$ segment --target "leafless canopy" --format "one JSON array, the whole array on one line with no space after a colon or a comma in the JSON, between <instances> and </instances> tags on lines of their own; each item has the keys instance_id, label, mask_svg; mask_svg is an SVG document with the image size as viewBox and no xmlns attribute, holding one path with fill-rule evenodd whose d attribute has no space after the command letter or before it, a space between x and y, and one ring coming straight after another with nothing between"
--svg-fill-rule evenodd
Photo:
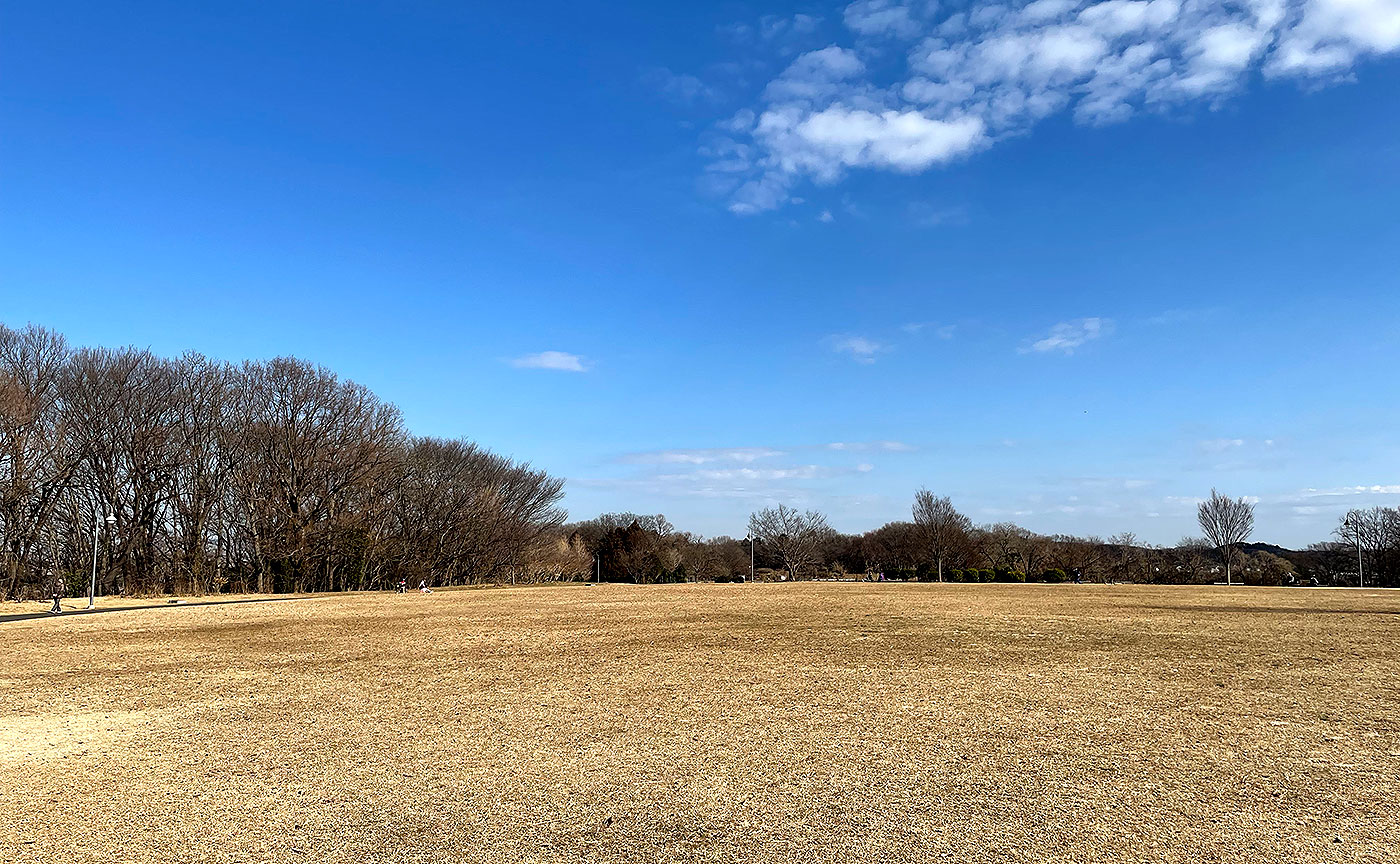
<instances>
[{"instance_id":1,"label":"leafless canopy","mask_svg":"<svg viewBox=\"0 0 1400 864\"><path fill-rule=\"evenodd\" d=\"M401 578L439 583L492 579L504 573L533 575L554 569L563 481L460 440L413 438L404 431L398 410L367 389L316 365L290 358L232 366L192 354L170 360L136 349L69 349L62 337L34 326L18 331L0 325L0 552L4 595L19 596L51 574L64 594L86 593L95 557L98 593L166 591L308 591L374 587Z\"/></svg>"},{"instance_id":2,"label":"leafless canopy","mask_svg":"<svg viewBox=\"0 0 1400 864\"><path fill-rule=\"evenodd\" d=\"M972 526L970 519L957 511L948 497L935 497L928 489L920 489L916 494L913 509L913 519L927 553L937 565L938 581L943 582L943 561L955 547L964 543Z\"/></svg>"},{"instance_id":3,"label":"leafless canopy","mask_svg":"<svg viewBox=\"0 0 1400 864\"><path fill-rule=\"evenodd\" d=\"M812 509L804 513L781 504L774 508L766 508L750 515L749 535L769 553L777 557L792 579L796 579L805 568L821 563L823 547L833 533L824 515Z\"/></svg>"},{"instance_id":4,"label":"leafless canopy","mask_svg":"<svg viewBox=\"0 0 1400 864\"><path fill-rule=\"evenodd\" d=\"M1205 536L1223 555L1225 559L1227 585L1231 582L1230 567L1233 547L1246 541L1252 533L1254 525L1254 505L1243 498L1232 499L1212 489L1210 498L1198 505L1198 522Z\"/></svg>"}]
</instances>

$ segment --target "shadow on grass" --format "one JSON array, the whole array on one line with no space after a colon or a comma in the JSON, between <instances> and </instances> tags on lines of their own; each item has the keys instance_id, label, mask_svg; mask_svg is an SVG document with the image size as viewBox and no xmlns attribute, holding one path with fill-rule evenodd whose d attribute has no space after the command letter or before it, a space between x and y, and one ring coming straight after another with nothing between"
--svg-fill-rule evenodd
<instances>
[{"instance_id":1,"label":"shadow on grass","mask_svg":"<svg viewBox=\"0 0 1400 864\"><path fill-rule=\"evenodd\" d=\"M170 602L133 606L87 609L65 610L61 613L43 612L29 612L7 615L0 615L0 623L4 623L49 618L64 618L73 616L136 611L154 609L179 608L218 605L232 605L254 603L282 602L309 599L309 597L269 597L226 601Z\"/></svg>"}]
</instances>

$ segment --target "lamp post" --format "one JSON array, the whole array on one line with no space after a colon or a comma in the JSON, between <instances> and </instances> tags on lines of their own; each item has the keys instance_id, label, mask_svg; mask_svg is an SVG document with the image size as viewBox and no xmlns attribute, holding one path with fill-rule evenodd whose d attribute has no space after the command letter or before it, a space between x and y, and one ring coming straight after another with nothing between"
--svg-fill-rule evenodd
<instances>
[{"instance_id":1,"label":"lamp post","mask_svg":"<svg viewBox=\"0 0 1400 864\"><path fill-rule=\"evenodd\" d=\"M1356 543L1358 559L1358 588L1364 588L1364 567L1362 554L1361 535L1362 524L1359 515L1355 517L1355 525L1352 526ZM1349 513L1349 522L1353 520Z\"/></svg>"},{"instance_id":2,"label":"lamp post","mask_svg":"<svg viewBox=\"0 0 1400 864\"><path fill-rule=\"evenodd\" d=\"M97 572L99 532L103 519L99 518L95 510L94 517L93 548L92 569L91 574L89 602L87 607L88 611L94 608ZM109 528L116 522L115 515L109 514L104 519Z\"/></svg>"},{"instance_id":3,"label":"lamp post","mask_svg":"<svg viewBox=\"0 0 1400 864\"><path fill-rule=\"evenodd\" d=\"M750 575L749 582L752 583L755 581L754 559L754 551L755 539L751 536L745 538L750 546Z\"/></svg>"}]
</instances>

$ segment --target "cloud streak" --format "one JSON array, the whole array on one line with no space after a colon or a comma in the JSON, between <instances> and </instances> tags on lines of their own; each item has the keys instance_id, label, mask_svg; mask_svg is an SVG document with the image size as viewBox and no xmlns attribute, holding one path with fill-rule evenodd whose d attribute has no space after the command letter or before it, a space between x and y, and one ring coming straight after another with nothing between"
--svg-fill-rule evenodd
<instances>
[{"instance_id":1,"label":"cloud streak","mask_svg":"<svg viewBox=\"0 0 1400 864\"><path fill-rule=\"evenodd\" d=\"M1253 75L1318 84L1341 80L1367 58L1400 51L1400 0L1242 0L1231 5L1194 0L1046 0L941 11L938 3L859 0L845 7L844 23L854 47L833 44L798 56L765 89L759 103L718 126L720 141L709 147L711 186L728 190L730 210L743 215L782 207L800 182L834 183L854 169L917 173L969 156L1008 137L1023 134L1043 119L1067 112L1080 124L1095 125L1122 122L1135 114L1197 104L1213 105L1243 89ZM903 56L893 76L882 58Z\"/></svg>"},{"instance_id":2,"label":"cloud streak","mask_svg":"<svg viewBox=\"0 0 1400 864\"><path fill-rule=\"evenodd\" d=\"M830 338L831 347L835 352L849 356L855 362L868 365L874 363L878 355L889 350L889 346L881 342L861 336L835 336Z\"/></svg>"},{"instance_id":3,"label":"cloud streak","mask_svg":"<svg viewBox=\"0 0 1400 864\"><path fill-rule=\"evenodd\" d=\"M1113 322L1108 319L1095 317L1057 323L1045 336L1028 342L1020 348L1021 353L1053 353L1072 354L1086 344L1109 334L1113 331Z\"/></svg>"},{"instance_id":4,"label":"cloud streak","mask_svg":"<svg viewBox=\"0 0 1400 864\"><path fill-rule=\"evenodd\" d=\"M786 455L784 451L760 447L736 447L732 448L676 449L628 454L619 461L632 464L665 464L701 465L726 462L745 464Z\"/></svg>"},{"instance_id":5,"label":"cloud streak","mask_svg":"<svg viewBox=\"0 0 1400 864\"><path fill-rule=\"evenodd\" d=\"M579 355L558 351L545 351L510 359L509 364L517 368L573 372L582 373L588 370L585 360Z\"/></svg>"}]
</instances>

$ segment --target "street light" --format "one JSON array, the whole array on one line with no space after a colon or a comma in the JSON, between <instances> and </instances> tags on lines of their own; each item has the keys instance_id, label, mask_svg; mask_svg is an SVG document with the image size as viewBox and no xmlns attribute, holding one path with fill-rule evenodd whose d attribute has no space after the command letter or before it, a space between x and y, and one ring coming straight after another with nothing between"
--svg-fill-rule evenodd
<instances>
[{"instance_id":1,"label":"street light","mask_svg":"<svg viewBox=\"0 0 1400 864\"><path fill-rule=\"evenodd\" d=\"M90 610L94 608L98 555L98 543L100 526L104 520L98 518L95 511L94 518L93 549L92 569L88 609ZM109 514L104 518L109 529L116 521L115 515Z\"/></svg>"},{"instance_id":2,"label":"street light","mask_svg":"<svg viewBox=\"0 0 1400 864\"><path fill-rule=\"evenodd\" d=\"M1358 561L1358 588L1364 588L1364 567L1362 555L1361 534L1362 525L1359 514L1354 517L1352 514L1348 514L1347 524L1352 527L1356 542ZM1351 525L1353 517L1355 522L1354 526Z\"/></svg>"},{"instance_id":3,"label":"street light","mask_svg":"<svg viewBox=\"0 0 1400 864\"><path fill-rule=\"evenodd\" d=\"M751 535L745 538L749 544L751 554L750 569L749 583L753 583L755 580L754 563L754 548L755 540Z\"/></svg>"}]
</instances>

